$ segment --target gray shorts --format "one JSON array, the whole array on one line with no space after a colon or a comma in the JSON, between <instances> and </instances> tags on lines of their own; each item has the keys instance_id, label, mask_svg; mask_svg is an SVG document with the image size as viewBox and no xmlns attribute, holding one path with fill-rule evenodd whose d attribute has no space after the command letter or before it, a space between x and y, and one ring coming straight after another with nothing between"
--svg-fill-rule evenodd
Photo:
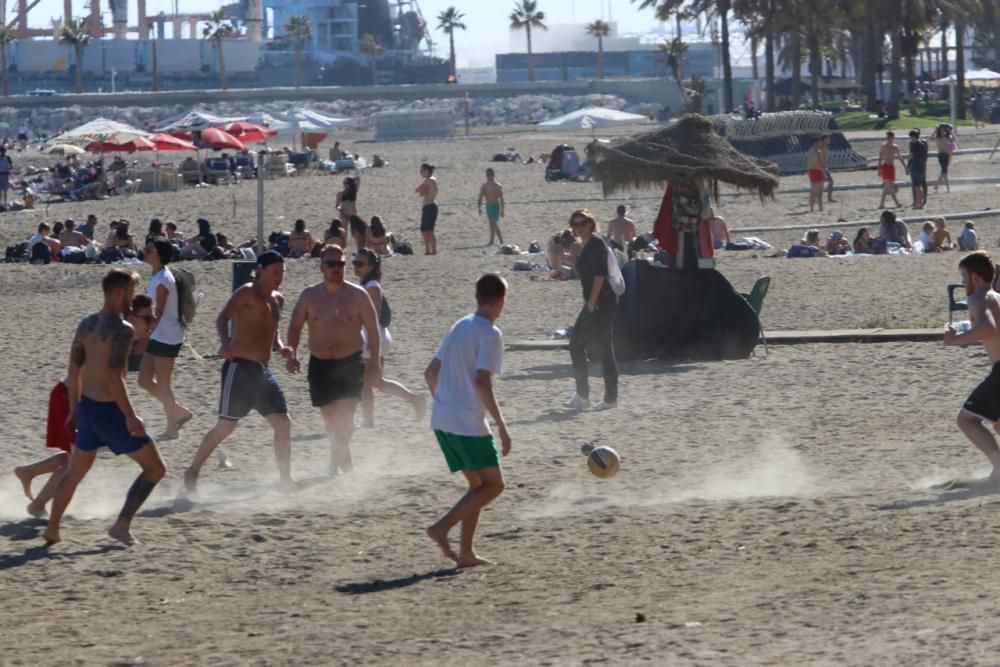
<instances>
[{"instance_id":1,"label":"gray shorts","mask_svg":"<svg viewBox=\"0 0 1000 667\"><path fill-rule=\"evenodd\" d=\"M5 191L9 189L10 187L9 173L0 173L0 190Z\"/></svg>"}]
</instances>

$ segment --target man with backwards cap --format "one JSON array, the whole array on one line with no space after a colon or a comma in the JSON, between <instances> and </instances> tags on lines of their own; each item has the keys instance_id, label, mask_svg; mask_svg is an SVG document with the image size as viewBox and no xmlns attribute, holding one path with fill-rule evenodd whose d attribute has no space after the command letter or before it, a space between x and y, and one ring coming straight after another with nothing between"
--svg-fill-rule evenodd
<instances>
[{"instance_id":1,"label":"man with backwards cap","mask_svg":"<svg viewBox=\"0 0 1000 667\"><path fill-rule=\"evenodd\" d=\"M185 471L184 480L186 492L195 493L199 470L219 444L235 431L238 421L254 410L267 419L274 432L274 446L281 483L291 485L291 424L284 395L268 364L273 351L288 359L293 351L282 343L278 330L284 298L278 290L283 279L284 265L282 255L272 250L258 256L253 280L234 291L216 320L216 327L220 342L219 356L224 359L218 422L203 438L191 466ZM230 322L235 326L230 337Z\"/></svg>"}]
</instances>

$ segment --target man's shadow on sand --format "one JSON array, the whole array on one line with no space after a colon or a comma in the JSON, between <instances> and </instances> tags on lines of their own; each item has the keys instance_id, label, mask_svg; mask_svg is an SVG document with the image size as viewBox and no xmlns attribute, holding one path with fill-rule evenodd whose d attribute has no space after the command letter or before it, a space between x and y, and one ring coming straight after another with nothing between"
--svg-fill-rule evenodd
<instances>
[{"instance_id":1,"label":"man's shadow on sand","mask_svg":"<svg viewBox=\"0 0 1000 667\"><path fill-rule=\"evenodd\" d=\"M900 510L940 506L952 502L963 501L978 498L986 498L991 496L1000 496L1000 485L996 483L992 483L988 480L973 480L958 488L946 488L935 498L929 498L907 501L900 501L879 505L878 510ZM995 500L1000 503L1000 497Z\"/></svg>"},{"instance_id":2,"label":"man's shadow on sand","mask_svg":"<svg viewBox=\"0 0 1000 667\"><path fill-rule=\"evenodd\" d=\"M424 581L451 577L459 575L462 569L456 568L436 570L422 574L415 574L405 577L387 580L376 579L366 582L351 583L339 585L335 587L338 592L351 595L357 595L388 591L408 587Z\"/></svg>"},{"instance_id":3,"label":"man's shadow on sand","mask_svg":"<svg viewBox=\"0 0 1000 667\"><path fill-rule=\"evenodd\" d=\"M29 547L21 554L0 554L0 572L23 566L40 560L70 558L101 555L114 551L120 551L126 548L121 544L107 544L97 547L75 551L52 551L48 544ZM38 537L37 525L35 525L30 537ZM5 531L15 524L8 524L2 527ZM31 539L26 537L12 537L12 539ZM30 522L16 522L21 525ZM35 521L30 523L39 523Z\"/></svg>"}]
</instances>

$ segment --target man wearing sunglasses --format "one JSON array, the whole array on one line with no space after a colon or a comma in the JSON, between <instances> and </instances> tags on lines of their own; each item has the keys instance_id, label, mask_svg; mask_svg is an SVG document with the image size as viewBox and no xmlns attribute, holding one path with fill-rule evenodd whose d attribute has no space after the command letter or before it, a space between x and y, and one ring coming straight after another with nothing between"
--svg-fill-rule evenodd
<instances>
[{"instance_id":1,"label":"man wearing sunglasses","mask_svg":"<svg viewBox=\"0 0 1000 667\"><path fill-rule=\"evenodd\" d=\"M377 314L371 298L365 289L345 281L345 252L339 245L326 245L321 252L322 281L306 288L301 294L293 310L287 333L287 341L292 353L286 362L289 373L299 373L300 365L297 354L303 327L308 323L308 340L310 357L307 375L312 405L320 409L331 445L330 475L350 472L353 468L350 441L353 433L355 412L361 396L367 373L370 386L380 386L382 379L380 337ZM367 364L362 361L363 342L362 329L368 341L370 358Z\"/></svg>"},{"instance_id":2,"label":"man wearing sunglasses","mask_svg":"<svg viewBox=\"0 0 1000 667\"><path fill-rule=\"evenodd\" d=\"M219 354L225 361L222 370L218 423L204 436L194 460L183 476L187 494L195 493L199 473L204 463L223 440L235 431L239 421L254 409L269 422L274 433L274 447L281 484L292 487L291 468L291 424L285 397L268 364L273 351L288 359L293 351L282 343L279 332L279 321L285 298L278 290L283 279L284 265L282 256L273 250L258 255L253 280L234 291L215 322L221 344ZM235 326L230 337L230 322Z\"/></svg>"}]
</instances>

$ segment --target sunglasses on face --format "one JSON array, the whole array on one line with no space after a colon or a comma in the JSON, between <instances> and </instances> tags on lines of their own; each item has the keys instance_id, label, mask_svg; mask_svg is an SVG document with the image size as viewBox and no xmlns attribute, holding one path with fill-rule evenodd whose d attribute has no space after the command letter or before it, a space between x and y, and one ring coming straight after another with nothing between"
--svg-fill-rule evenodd
<instances>
[{"instance_id":1,"label":"sunglasses on face","mask_svg":"<svg viewBox=\"0 0 1000 667\"><path fill-rule=\"evenodd\" d=\"M364 260L360 260L356 259L352 261L352 265L355 267L361 267L366 266L369 264Z\"/></svg>"},{"instance_id":2,"label":"sunglasses on face","mask_svg":"<svg viewBox=\"0 0 1000 667\"><path fill-rule=\"evenodd\" d=\"M585 221L574 221L570 223L571 227L582 227L588 224L589 224L588 221L583 220Z\"/></svg>"},{"instance_id":3,"label":"sunglasses on face","mask_svg":"<svg viewBox=\"0 0 1000 667\"><path fill-rule=\"evenodd\" d=\"M327 260L323 262L324 266L328 268L343 268L346 266L346 262L343 260Z\"/></svg>"}]
</instances>

